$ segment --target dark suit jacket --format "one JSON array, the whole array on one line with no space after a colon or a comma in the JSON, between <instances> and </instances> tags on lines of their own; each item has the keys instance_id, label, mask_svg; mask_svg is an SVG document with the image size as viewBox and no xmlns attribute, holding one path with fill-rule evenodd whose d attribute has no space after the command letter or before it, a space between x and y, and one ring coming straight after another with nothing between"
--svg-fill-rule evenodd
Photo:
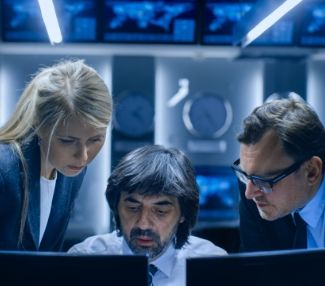
<instances>
[{"instance_id":1,"label":"dark suit jacket","mask_svg":"<svg viewBox=\"0 0 325 286\"><path fill-rule=\"evenodd\" d=\"M240 213L240 251L244 252L257 251L280 250L293 248L293 244L295 228L292 217L293 216L289 215L274 221L268 221L261 218L258 212L255 202L251 200L247 200L244 195L245 187L242 183L239 183L240 193L241 198L239 207Z\"/></svg>"},{"instance_id":2,"label":"dark suit jacket","mask_svg":"<svg viewBox=\"0 0 325 286\"><path fill-rule=\"evenodd\" d=\"M22 246L17 245L18 241L21 211L23 196L22 188L23 184L23 173L21 163L18 156L11 146L7 144L0 144L0 249L11 250L23 249L28 250L59 251L63 243L64 237L74 202L85 174L86 170L75 177L66 177L58 172L52 207L47 226L42 240L40 246L38 246L40 223L40 151L36 137L35 139L23 147L23 152L25 156L28 167L28 179L29 201L28 215L25 227Z\"/></svg>"}]
</instances>

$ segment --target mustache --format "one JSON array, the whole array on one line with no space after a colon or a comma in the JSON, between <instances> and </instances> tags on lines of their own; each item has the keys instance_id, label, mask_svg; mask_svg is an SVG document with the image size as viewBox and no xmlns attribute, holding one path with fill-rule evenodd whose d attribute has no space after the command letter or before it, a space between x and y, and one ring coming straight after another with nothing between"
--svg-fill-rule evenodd
<instances>
[{"instance_id":1,"label":"mustache","mask_svg":"<svg viewBox=\"0 0 325 286\"><path fill-rule=\"evenodd\" d=\"M140 236L145 236L150 238L154 240L160 239L159 235L150 229L146 229L144 230L139 228L135 228L131 230L130 237L131 239Z\"/></svg>"}]
</instances>

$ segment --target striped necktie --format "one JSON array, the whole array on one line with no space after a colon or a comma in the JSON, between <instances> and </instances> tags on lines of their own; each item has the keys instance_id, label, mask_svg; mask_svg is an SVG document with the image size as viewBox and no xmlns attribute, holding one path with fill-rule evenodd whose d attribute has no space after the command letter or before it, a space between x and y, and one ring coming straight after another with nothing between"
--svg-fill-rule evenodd
<instances>
[{"instance_id":1,"label":"striped necktie","mask_svg":"<svg viewBox=\"0 0 325 286\"><path fill-rule=\"evenodd\" d=\"M302 248L307 248L307 238L306 223L301 217L297 211L295 214L294 212L294 218L296 226L295 236L294 239L293 248L297 249Z\"/></svg>"},{"instance_id":2,"label":"striped necktie","mask_svg":"<svg viewBox=\"0 0 325 286\"><path fill-rule=\"evenodd\" d=\"M155 265L151 264L149 266L148 284L149 286L153 286L153 277L158 270L158 269Z\"/></svg>"}]
</instances>

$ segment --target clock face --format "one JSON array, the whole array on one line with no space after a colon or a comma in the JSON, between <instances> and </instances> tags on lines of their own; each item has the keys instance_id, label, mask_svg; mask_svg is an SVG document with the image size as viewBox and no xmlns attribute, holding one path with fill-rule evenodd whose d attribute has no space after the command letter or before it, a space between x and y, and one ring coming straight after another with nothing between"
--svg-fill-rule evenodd
<instances>
[{"instance_id":1,"label":"clock face","mask_svg":"<svg viewBox=\"0 0 325 286\"><path fill-rule=\"evenodd\" d=\"M126 92L117 97L115 105L115 110L113 120L113 124L114 128L125 135L133 137L139 137L153 131L154 109L153 103L146 96L139 92Z\"/></svg>"},{"instance_id":2,"label":"clock face","mask_svg":"<svg viewBox=\"0 0 325 286\"><path fill-rule=\"evenodd\" d=\"M205 92L197 94L194 98L187 101L184 106L183 113L183 120L186 127L192 134L200 137L213 138L219 137L225 133L229 128L231 124L232 120L232 109L230 103L226 100L215 94L210 92Z\"/></svg>"}]
</instances>

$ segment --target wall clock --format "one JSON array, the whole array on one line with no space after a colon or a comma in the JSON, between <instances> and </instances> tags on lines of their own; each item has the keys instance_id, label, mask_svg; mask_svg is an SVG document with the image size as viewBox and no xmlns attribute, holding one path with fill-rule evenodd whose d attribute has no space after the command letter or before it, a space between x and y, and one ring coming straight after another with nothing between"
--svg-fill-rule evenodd
<instances>
[{"instance_id":1,"label":"wall clock","mask_svg":"<svg viewBox=\"0 0 325 286\"><path fill-rule=\"evenodd\" d=\"M210 92L200 92L195 96L187 101L184 105L183 112L183 119L185 126L190 133L199 137L208 138L214 138L222 136L229 128L232 122L233 115L231 106L229 102L223 98L214 93Z\"/></svg>"},{"instance_id":2,"label":"wall clock","mask_svg":"<svg viewBox=\"0 0 325 286\"><path fill-rule=\"evenodd\" d=\"M148 133L153 131L154 125L154 106L150 99L146 96L140 92L127 91L118 96L115 101L115 111L113 117L113 127L118 131L128 136L133 137L140 137Z\"/></svg>"}]
</instances>

